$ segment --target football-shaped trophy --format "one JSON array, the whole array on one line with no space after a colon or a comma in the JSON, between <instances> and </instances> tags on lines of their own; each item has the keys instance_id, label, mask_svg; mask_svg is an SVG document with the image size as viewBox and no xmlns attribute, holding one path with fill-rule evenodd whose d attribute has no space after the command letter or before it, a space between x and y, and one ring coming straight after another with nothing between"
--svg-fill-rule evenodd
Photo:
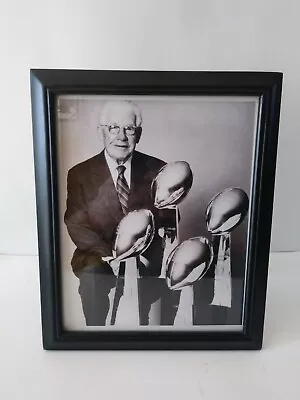
<instances>
[{"instance_id":1,"label":"football-shaped trophy","mask_svg":"<svg viewBox=\"0 0 300 400\"><path fill-rule=\"evenodd\" d=\"M215 274L214 297L211 304L231 308L232 296L231 273L231 233L236 227L242 223L248 213L249 201L247 194L240 188L228 188L214 196L210 202L206 210L206 220L207 228L212 236L212 243L216 256Z\"/></svg>"},{"instance_id":2,"label":"football-shaped trophy","mask_svg":"<svg viewBox=\"0 0 300 400\"><path fill-rule=\"evenodd\" d=\"M166 277L168 286L171 290L179 290L186 286L191 285L203 276L209 268L212 256L212 251L207 239L202 237L194 237L183 242L176 247L170 254L167 261Z\"/></svg>"},{"instance_id":3,"label":"football-shaped trophy","mask_svg":"<svg viewBox=\"0 0 300 400\"><path fill-rule=\"evenodd\" d=\"M212 234L217 235L217 234L221 235L224 233L229 233L243 221L248 212L249 202L247 194L241 188L229 188L217 194L210 202L206 211L206 219L208 231Z\"/></svg>"},{"instance_id":4,"label":"football-shaped trophy","mask_svg":"<svg viewBox=\"0 0 300 400\"><path fill-rule=\"evenodd\" d=\"M191 188L193 181L193 176L192 172L188 163L184 161L177 161L175 162L169 163L162 167L152 184L152 190L154 201L154 205L157 209L161 209L166 208L170 206L179 204L186 196Z\"/></svg>"},{"instance_id":5,"label":"football-shaped trophy","mask_svg":"<svg viewBox=\"0 0 300 400\"><path fill-rule=\"evenodd\" d=\"M193 181L193 174L189 164L184 161L177 161L166 164L160 171L152 183L152 194L154 202L154 205L158 211L160 218L160 226L159 233L163 239L163 246L164 252L160 277L164 279L166 278L167 259L169 255L179 242L178 231L179 217L178 204L183 201L191 189ZM183 298L183 292L181 291L180 297Z\"/></svg>"},{"instance_id":6,"label":"football-shaped trophy","mask_svg":"<svg viewBox=\"0 0 300 400\"><path fill-rule=\"evenodd\" d=\"M189 192L193 182L193 174L189 164L183 160L169 163L162 167L152 183L152 187L151 188L154 205L159 212L161 226L160 227L159 232L163 239L164 255L161 277L165 277L167 257L172 249L178 244L178 225L179 219L178 204L182 202Z\"/></svg>"},{"instance_id":7,"label":"football-shaped trophy","mask_svg":"<svg viewBox=\"0 0 300 400\"><path fill-rule=\"evenodd\" d=\"M174 325L193 325L194 315L194 297L193 284L205 275L211 264L213 256L211 247L207 239L203 237L193 237L179 244L170 254L167 261L166 278L169 289L181 291L177 314L174 321Z\"/></svg>"},{"instance_id":8,"label":"football-shaped trophy","mask_svg":"<svg viewBox=\"0 0 300 400\"><path fill-rule=\"evenodd\" d=\"M133 325L139 325L140 321L139 309L138 286L138 276L137 259L149 246L153 239L155 230L154 221L154 217L151 211L147 209L142 209L129 212L119 223L116 230L116 234L113 249L113 256L115 262L125 263L124 276L121 276L122 272L120 266L118 275L113 305L109 316L111 325L126 325L129 327Z\"/></svg>"},{"instance_id":9,"label":"football-shaped trophy","mask_svg":"<svg viewBox=\"0 0 300 400\"><path fill-rule=\"evenodd\" d=\"M131 257L136 257L146 250L152 242L154 235L154 217L151 211L147 209L141 209L132 211L122 218L117 228L113 251L113 255L116 260L119 261L125 260Z\"/></svg>"}]
</instances>

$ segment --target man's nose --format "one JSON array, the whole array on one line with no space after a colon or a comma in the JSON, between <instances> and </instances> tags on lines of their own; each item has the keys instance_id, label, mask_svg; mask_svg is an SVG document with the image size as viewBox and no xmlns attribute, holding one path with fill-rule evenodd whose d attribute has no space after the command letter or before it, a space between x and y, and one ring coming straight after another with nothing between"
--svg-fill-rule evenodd
<instances>
[{"instance_id":1,"label":"man's nose","mask_svg":"<svg viewBox=\"0 0 300 400\"><path fill-rule=\"evenodd\" d=\"M125 132L125 128L124 127L120 127L120 130L118 136L121 140L127 140L127 136Z\"/></svg>"}]
</instances>

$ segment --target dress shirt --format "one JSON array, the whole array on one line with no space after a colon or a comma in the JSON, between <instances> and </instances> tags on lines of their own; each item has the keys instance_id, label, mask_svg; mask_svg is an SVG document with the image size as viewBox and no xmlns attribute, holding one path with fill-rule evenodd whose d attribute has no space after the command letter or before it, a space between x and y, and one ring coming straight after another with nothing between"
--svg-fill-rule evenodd
<instances>
[{"instance_id":1,"label":"dress shirt","mask_svg":"<svg viewBox=\"0 0 300 400\"><path fill-rule=\"evenodd\" d=\"M130 190L131 178L131 166L132 156L123 164L118 164L116 160L112 159L109 155L105 149L104 155L105 153L105 158L109 169L115 186L116 187L117 180L118 176L118 172L117 167L120 165L124 165L125 169L124 176L127 182L129 188Z\"/></svg>"}]
</instances>

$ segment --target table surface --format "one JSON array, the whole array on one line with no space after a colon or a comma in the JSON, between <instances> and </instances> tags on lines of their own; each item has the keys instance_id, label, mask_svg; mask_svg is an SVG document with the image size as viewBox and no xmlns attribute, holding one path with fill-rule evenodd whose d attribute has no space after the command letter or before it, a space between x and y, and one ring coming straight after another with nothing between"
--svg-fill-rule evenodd
<instances>
[{"instance_id":1,"label":"table surface","mask_svg":"<svg viewBox=\"0 0 300 400\"><path fill-rule=\"evenodd\" d=\"M244 400L259 398L276 400L300 398L300 386L298 382L298 373L300 369L300 293L298 285L300 278L300 253L273 253L270 259L266 317L263 350L251 352L244 351L228 352L213 351L161 352L129 352L121 351L59 352L42 350L41 340L38 267L37 256L0 256L1 277L0 282L0 312L1 318L0 341L0 398L4 400L41 398L45 400L78 399L97 397L111 399L181 399L185 398L213 400L217 399Z\"/></svg>"}]
</instances>

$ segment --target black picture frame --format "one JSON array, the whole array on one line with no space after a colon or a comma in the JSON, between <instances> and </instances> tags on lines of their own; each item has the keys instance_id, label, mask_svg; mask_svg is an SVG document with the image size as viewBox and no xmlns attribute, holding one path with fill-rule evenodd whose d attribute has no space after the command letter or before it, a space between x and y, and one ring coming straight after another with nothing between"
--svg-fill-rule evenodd
<instances>
[{"instance_id":1,"label":"black picture frame","mask_svg":"<svg viewBox=\"0 0 300 400\"><path fill-rule=\"evenodd\" d=\"M171 71L119 71L30 69L30 77L32 108L33 134L39 255L43 348L49 350L225 350L256 350L262 348L272 217L278 135L283 74L279 72L231 72ZM251 204L252 210L249 220L250 228L245 306L245 318L242 332L148 331L118 331L76 332L64 331L62 323L60 265L60 244L58 238L58 230L59 218L58 213L55 117L54 99L57 94L98 94L163 95L205 95L258 96L260 100L260 122L256 142L255 165Z\"/></svg>"}]
</instances>

